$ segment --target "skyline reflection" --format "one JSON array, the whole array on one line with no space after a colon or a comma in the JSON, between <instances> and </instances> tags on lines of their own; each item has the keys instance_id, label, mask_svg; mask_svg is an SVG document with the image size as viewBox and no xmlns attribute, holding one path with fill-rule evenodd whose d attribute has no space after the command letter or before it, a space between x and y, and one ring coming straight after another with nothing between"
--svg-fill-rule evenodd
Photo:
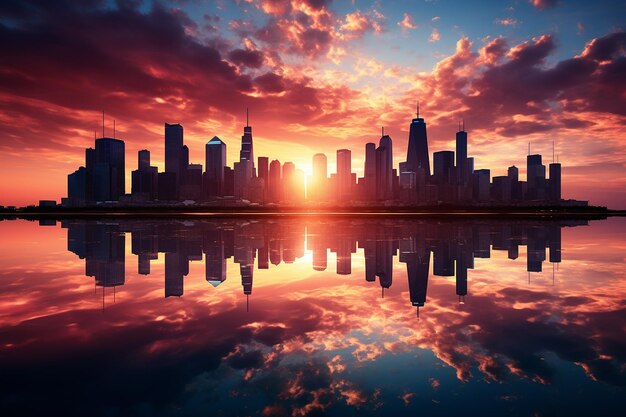
<instances>
[{"instance_id":1,"label":"skyline reflection","mask_svg":"<svg viewBox=\"0 0 626 417\"><path fill-rule=\"evenodd\" d=\"M0 383L0 410L6 415L61 411L66 415L340 415L469 414L502 415L514 410L520 415L610 415L623 405L626 380L626 342L624 337L626 278L623 274L626 222L619 217L603 221L569 220L414 219L374 217L190 218L168 220L115 218L0 222L0 281L0 371L5 376Z\"/></svg>"}]
</instances>

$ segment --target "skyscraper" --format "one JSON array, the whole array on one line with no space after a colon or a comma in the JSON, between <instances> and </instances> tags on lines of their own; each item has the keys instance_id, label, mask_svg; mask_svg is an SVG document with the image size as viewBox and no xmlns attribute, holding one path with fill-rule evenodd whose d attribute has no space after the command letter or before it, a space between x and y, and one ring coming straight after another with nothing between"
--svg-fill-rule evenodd
<instances>
[{"instance_id":1,"label":"skyscraper","mask_svg":"<svg viewBox=\"0 0 626 417\"><path fill-rule=\"evenodd\" d=\"M337 196L340 201L346 201L350 200L351 196L351 151L347 149L337 150Z\"/></svg>"},{"instance_id":2,"label":"skyscraper","mask_svg":"<svg viewBox=\"0 0 626 417\"><path fill-rule=\"evenodd\" d=\"M204 180L205 184L205 191L208 196L220 196L224 195L224 168L226 165L226 145L219 137L215 136L205 145L205 167L206 171Z\"/></svg>"},{"instance_id":3,"label":"skyscraper","mask_svg":"<svg viewBox=\"0 0 626 417\"><path fill-rule=\"evenodd\" d=\"M466 183L469 177L468 175L467 162L467 133L464 128L464 121L463 124L459 126L459 130L456 134L456 164L459 182L462 184Z\"/></svg>"},{"instance_id":4,"label":"skyscraper","mask_svg":"<svg viewBox=\"0 0 626 417\"><path fill-rule=\"evenodd\" d=\"M312 174L310 182L308 185L308 199L313 200L324 200L326 196L327 179L328 175L327 170L327 159L326 155L322 153L318 153L313 156L312 165Z\"/></svg>"},{"instance_id":5,"label":"skyscraper","mask_svg":"<svg viewBox=\"0 0 626 417\"><path fill-rule=\"evenodd\" d=\"M410 127L408 148L407 151L407 161L408 165L407 169L417 173L417 168L423 168L425 171L427 176L430 176L430 168L426 125L424 119L419 117L419 103L417 106L416 118L412 120Z\"/></svg>"},{"instance_id":6,"label":"skyscraper","mask_svg":"<svg viewBox=\"0 0 626 417\"><path fill-rule=\"evenodd\" d=\"M282 191L281 168L281 164L279 160L274 160L270 163L269 172L269 192L268 196L270 201L275 203L282 200Z\"/></svg>"},{"instance_id":7,"label":"skyscraper","mask_svg":"<svg viewBox=\"0 0 626 417\"><path fill-rule=\"evenodd\" d=\"M384 135L384 131L379 142L379 146L376 151L376 163L377 199L388 199L392 197L393 181L393 159L392 140L389 135Z\"/></svg>"},{"instance_id":8,"label":"skyscraper","mask_svg":"<svg viewBox=\"0 0 626 417\"><path fill-rule=\"evenodd\" d=\"M254 175L255 166L254 165L253 140L252 135L252 128L249 124L249 118L248 109L246 109L246 125L244 128L244 135L242 136L242 140L240 154L240 161L248 160L252 162L252 170Z\"/></svg>"},{"instance_id":9,"label":"skyscraper","mask_svg":"<svg viewBox=\"0 0 626 417\"><path fill-rule=\"evenodd\" d=\"M365 195L366 199L371 200L375 200L376 198L376 153L376 144L371 142L366 144L365 151L365 164L364 169L365 191Z\"/></svg>"},{"instance_id":10,"label":"skyscraper","mask_svg":"<svg viewBox=\"0 0 626 417\"><path fill-rule=\"evenodd\" d=\"M183 127L179 124L171 124L165 123L165 172L176 174L177 179L176 180L180 185L182 174L181 166L183 161Z\"/></svg>"},{"instance_id":11,"label":"skyscraper","mask_svg":"<svg viewBox=\"0 0 626 417\"><path fill-rule=\"evenodd\" d=\"M122 140L110 138L98 138L95 143L95 162L93 170L94 192L94 199L97 201L117 201L121 195L125 194L125 145Z\"/></svg>"},{"instance_id":12,"label":"skyscraper","mask_svg":"<svg viewBox=\"0 0 626 417\"><path fill-rule=\"evenodd\" d=\"M265 190L267 190L269 185L269 158L267 157L258 157L258 177L262 179Z\"/></svg>"},{"instance_id":13,"label":"skyscraper","mask_svg":"<svg viewBox=\"0 0 626 417\"><path fill-rule=\"evenodd\" d=\"M550 201L554 203L558 203L561 199L561 163L551 163L549 166L549 196Z\"/></svg>"},{"instance_id":14,"label":"skyscraper","mask_svg":"<svg viewBox=\"0 0 626 417\"><path fill-rule=\"evenodd\" d=\"M545 167L542 163L542 157L539 153L534 155L527 155L527 199L532 200L545 198Z\"/></svg>"}]
</instances>

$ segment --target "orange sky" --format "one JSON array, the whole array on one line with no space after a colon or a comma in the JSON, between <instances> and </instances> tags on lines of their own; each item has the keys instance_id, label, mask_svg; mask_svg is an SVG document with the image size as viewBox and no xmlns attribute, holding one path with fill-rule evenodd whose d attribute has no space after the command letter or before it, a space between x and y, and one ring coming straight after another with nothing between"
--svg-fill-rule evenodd
<instances>
[{"instance_id":1,"label":"orange sky","mask_svg":"<svg viewBox=\"0 0 626 417\"><path fill-rule=\"evenodd\" d=\"M0 38L7 47L0 60L0 177L0 205L20 205L66 196L66 175L84 163L84 149L93 145L94 130L101 136L101 111L106 111L106 135L112 135L113 118L117 126L116 136L126 141L127 192L138 149L151 149L153 164L163 168L163 122L182 123L193 163L204 163L204 144L216 134L227 143L229 166L238 156L246 106L250 108L256 155L292 162L308 173L313 153L326 152L333 173L336 148L351 148L354 172L362 173L365 142L379 140L381 125L393 139L395 167L405 159L409 125L418 99L428 126L430 152L454 148L453 140L458 121L464 118L469 134L469 156L475 156L475 169L491 168L493 175L503 175L510 164L518 166L523 180L528 142L551 163L553 142L563 168L563 197L581 199L615 208L626 208L626 143L622 134L626 119L626 80L624 76L626 33L620 27L593 29L594 21L587 21L587 32L572 27L556 32L552 26L513 25L506 19L491 20L482 33L478 16L460 30L454 10L423 9L429 17L423 21L395 4L391 8L305 0L230 2L224 9L204 10L199 6L71 7L59 12L41 4L24 10L0 10ZM564 11L525 4L509 14L519 13L518 21L555 21L570 24Z\"/></svg>"}]
</instances>

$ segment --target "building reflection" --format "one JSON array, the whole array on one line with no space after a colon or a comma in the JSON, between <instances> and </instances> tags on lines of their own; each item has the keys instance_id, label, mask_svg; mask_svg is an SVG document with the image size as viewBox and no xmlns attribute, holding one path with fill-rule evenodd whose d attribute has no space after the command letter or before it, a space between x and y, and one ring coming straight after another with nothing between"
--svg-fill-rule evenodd
<instances>
[{"instance_id":1,"label":"building reflection","mask_svg":"<svg viewBox=\"0 0 626 417\"><path fill-rule=\"evenodd\" d=\"M515 221L382 219L372 218L331 219L294 218L277 219L247 219L121 220L99 221L76 219L62 221L62 227L68 228L68 250L85 260L85 275L94 278L96 287L117 287L125 284L125 252L126 236L130 235L132 254L137 256L137 274L150 275L152 261L157 259L160 253L164 254L165 270L164 297L181 297L184 293L184 281L189 272L189 262L205 261L205 279L211 286L217 287L227 279L227 262L230 258L238 266L243 293L248 300L253 291L254 269L268 269L291 263L305 256L306 250L311 253L313 271L325 271L328 267L328 252L336 254L336 275L351 275L353 255L362 248L364 260L364 281L379 284L382 298L394 282L394 260L406 264L410 303L418 310L426 304L432 256L432 276L455 277L458 301L463 304L468 293L468 270L474 269L474 258L491 258L491 251L506 251L508 258L513 260L519 257L521 247L526 246L526 272L542 272L546 260L553 264L561 263L561 228L587 224L587 220L519 220Z\"/></svg>"}]
</instances>

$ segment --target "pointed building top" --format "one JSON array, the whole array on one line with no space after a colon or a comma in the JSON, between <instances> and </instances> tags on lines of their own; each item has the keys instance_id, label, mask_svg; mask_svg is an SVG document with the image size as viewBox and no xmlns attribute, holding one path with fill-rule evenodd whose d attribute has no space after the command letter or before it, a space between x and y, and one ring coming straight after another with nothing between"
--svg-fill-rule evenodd
<instances>
[{"instance_id":1,"label":"pointed building top","mask_svg":"<svg viewBox=\"0 0 626 417\"><path fill-rule=\"evenodd\" d=\"M249 127L249 110L247 106L246 111L246 127Z\"/></svg>"}]
</instances>

